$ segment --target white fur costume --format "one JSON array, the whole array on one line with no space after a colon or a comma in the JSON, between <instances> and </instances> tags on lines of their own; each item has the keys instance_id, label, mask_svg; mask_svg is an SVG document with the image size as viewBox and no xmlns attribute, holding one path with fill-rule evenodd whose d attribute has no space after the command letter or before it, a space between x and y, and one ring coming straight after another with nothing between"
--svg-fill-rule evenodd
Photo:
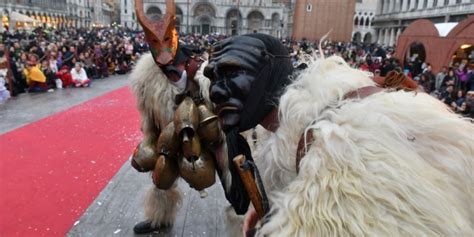
<instances>
[{"instance_id":1,"label":"white fur costume","mask_svg":"<svg viewBox=\"0 0 474 237\"><path fill-rule=\"evenodd\" d=\"M131 75L133 91L137 99L138 108L141 116L141 128L144 136L143 142L155 150L159 128L164 128L173 120L175 108L175 96L182 92L169 81L161 70L155 63L150 53L141 57ZM175 182L171 189L167 190L160 190L151 185L145 197L145 216L147 220L151 220L154 227L173 224L177 213L182 203L182 195ZM207 63L206 62L201 65L194 79L200 86L202 95L209 107L209 80L203 76L203 70Z\"/></svg>"},{"instance_id":2,"label":"white fur costume","mask_svg":"<svg viewBox=\"0 0 474 237\"><path fill-rule=\"evenodd\" d=\"M259 156L256 160L271 200L272 215L259 231L257 236L473 236L474 214L474 182L473 178L474 140L474 127L472 122L460 118L439 101L424 93L407 92L403 91L377 93L362 99L342 99L345 94L358 88L374 85L368 74L351 68L339 56L315 61L287 90L280 99L279 129L264 140L260 140ZM295 159L298 142L302 134L309 129L313 130L314 141L300 164L300 172L296 174Z\"/></svg>"}]
</instances>

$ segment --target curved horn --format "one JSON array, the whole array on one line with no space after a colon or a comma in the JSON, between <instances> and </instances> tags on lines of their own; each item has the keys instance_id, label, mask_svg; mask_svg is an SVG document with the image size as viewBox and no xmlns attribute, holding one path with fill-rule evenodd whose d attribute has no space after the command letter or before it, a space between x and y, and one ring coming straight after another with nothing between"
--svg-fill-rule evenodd
<instances>
[{"instance_id":1,"label":"curved horn","mask_svg":"<svg viewBox=\"0 0 474 237\"><path fill-rule=\"evenodd\" d=\"M166 3L166 13L172 16L176 14L176 8L174 0L167 0Z\"/></svg>"},{"instance_id":2,"label":"curved horn","mask_svg":"<svg viewBox=\"0 0 474 237\"><path fill-rule=\"evenodd\" d=\"M145 28L152 29L152 25L151 21L147 18L144 12L143 4L143 0L135 0L135 10L139 23Z\"/></svg>"}]
</instances>

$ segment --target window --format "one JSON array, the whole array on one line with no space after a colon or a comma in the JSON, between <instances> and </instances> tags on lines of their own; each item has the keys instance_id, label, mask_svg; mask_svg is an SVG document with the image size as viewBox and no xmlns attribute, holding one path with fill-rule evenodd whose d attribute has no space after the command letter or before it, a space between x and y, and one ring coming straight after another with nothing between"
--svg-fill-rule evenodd
<instances>
[{"instance_id":1,"label":"window","mask_svg":"<svg viewBox=\"0 0 474 237\"><path fill-rule=\"evenodd\" d=\"M307 4L306 9L307 12L311 12L312 10L312 4Z\"/></svg>"},{"instance_id":2,"label":"window","mask_svg":"<svg viewBox=\"0 0 474 237\"><path fill-rule=\"evenodd\" d=\"M438 0L433 0L433 7L437 7L438 3Z\"/></svg>"}]
</instances>

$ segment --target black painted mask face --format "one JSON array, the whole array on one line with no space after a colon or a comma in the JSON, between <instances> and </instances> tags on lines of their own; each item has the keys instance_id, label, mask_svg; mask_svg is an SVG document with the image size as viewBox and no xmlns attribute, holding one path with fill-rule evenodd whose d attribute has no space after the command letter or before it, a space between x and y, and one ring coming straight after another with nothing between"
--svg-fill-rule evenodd
<instances>
[{"instance_id":1,"label":"black painted mask face","mask_svg":"<svg viewBox=\"0 0 474 237\"><path fill-rule=\"evenodd\" d=\"M252 113L252 111L244 111L250 108L247 106L250 93L252 92L253 85L260 71L261 67L265 64L267 59L262 52L266 50L263 42L257 39L245 36L239 36L219 42L213 47L213 52L208 65L203 74L211 80L210 93L211 100L216 104L215 112L219 117L224 130L237 126L244 116L248 113Z\"/></svg>"},{"instance_id":2,"label":"black painted mask face","mask_svg":"<svg viewBox=\"0 0 474 237\"><path fill-rule=\"evenodd\" d=\"M232 164L233 158L240 154L244 155L249 160L253 160L250 148L240 132L253 128L263 120L271 111L277 107L279 97L286 86L290 82L288 77L291 73L293 68L289 59L288 52L278 39L268 35L260 34L251 34L238 36L221 41L214 45L208 65L203 74L211 80L210 91L210 96L216 107L215 112L218 116L225 134L227 149L228 164ZM236 168L231 165L227 167L218 165L217 169L222 183L225 188L230 187L226 192L226 198L232 205L237 214L244 214L247 210L250 200ZM232 177L229 185L227 177L222 176L224 169L229 169Z\"/></svg>"}]
</instances>

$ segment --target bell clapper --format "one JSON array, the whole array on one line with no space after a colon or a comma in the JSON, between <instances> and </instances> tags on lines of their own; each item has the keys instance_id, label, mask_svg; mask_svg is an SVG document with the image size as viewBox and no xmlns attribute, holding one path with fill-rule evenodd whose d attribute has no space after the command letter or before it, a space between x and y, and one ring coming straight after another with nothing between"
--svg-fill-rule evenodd
<instances>
[{"instance_id":1,"label":"bell clapper","mask_svg":"<svg viewBox=\"0 0 474 237\"><path fill-rule=\"evenodd\" d=\"M207 197L208 195L207 191L204 189L200 191L199 192L200 196L202 199Z\"/></svg>"}]
</instances>

